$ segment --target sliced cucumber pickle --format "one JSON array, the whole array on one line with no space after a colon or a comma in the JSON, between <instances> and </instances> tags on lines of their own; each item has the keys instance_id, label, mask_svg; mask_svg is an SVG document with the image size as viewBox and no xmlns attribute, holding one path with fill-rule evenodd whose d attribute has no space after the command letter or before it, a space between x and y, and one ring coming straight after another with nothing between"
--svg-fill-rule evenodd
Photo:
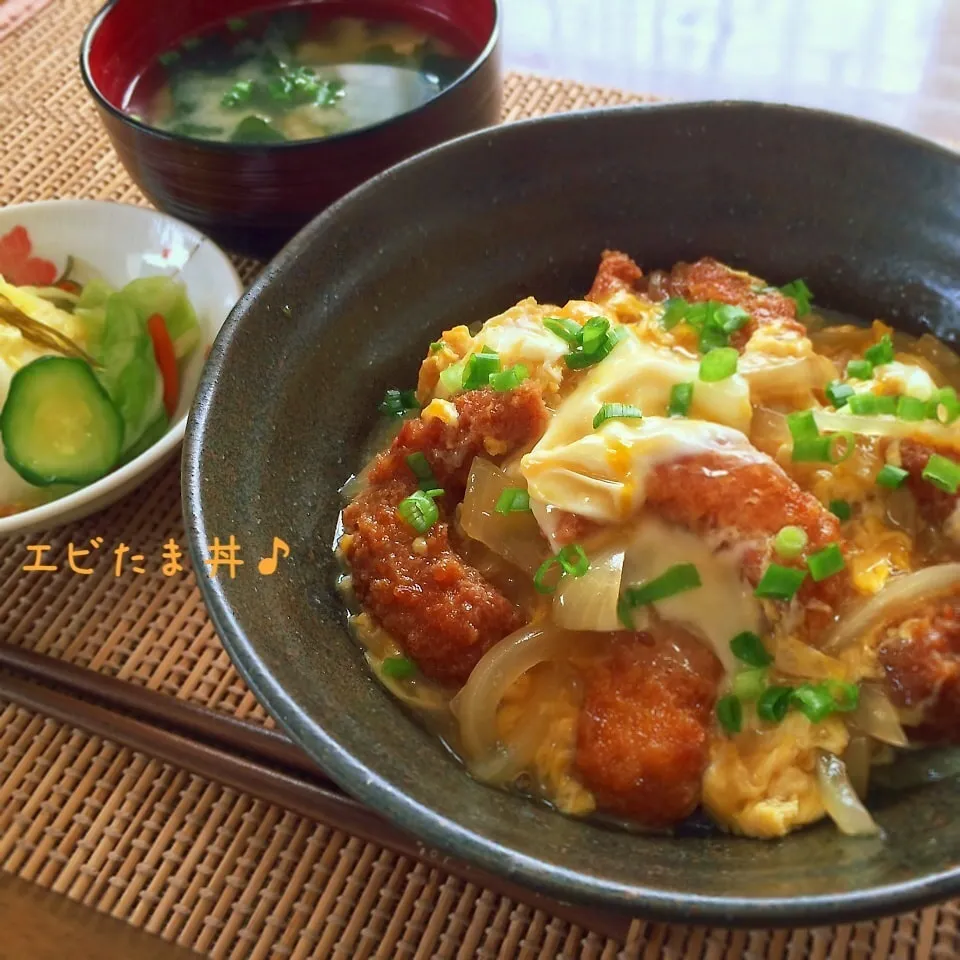
<instances>
[{"instance_id":1,"label":"sliced cucumber pickle","mask_svg":"<svg viewBox=\"0 0 960 960\"><path fill-rule=\"evenodd\" d=\"M81 359L46 355L33 361L14 373L0 417L0 428L6 461L29 483L40 486L59 483L88 484L106 475L119 462L125 427L120 414L89 365Z\"/></svg>"}]
</instances>

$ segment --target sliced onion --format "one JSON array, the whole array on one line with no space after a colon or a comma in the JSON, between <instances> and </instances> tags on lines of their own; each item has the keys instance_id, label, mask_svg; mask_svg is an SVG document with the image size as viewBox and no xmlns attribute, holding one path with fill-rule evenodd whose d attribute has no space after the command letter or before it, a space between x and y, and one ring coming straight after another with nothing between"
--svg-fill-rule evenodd
<instances>
[{"instance_id":1,"label":"sliced onion","mask_svg":"<svg viewBox=\"0 0 960 960\"><path fill-rule=\"evenodd\" d=\"M495 512L496 503L504 489L517 486L517 482L489 461L478 456L473 462L468 480L466 493L459 516L460 525L466 535L484 544L496 554L532 575L547 556L548 548L533 514L528 512L516 512L505 515Z\"/></svg>"},{"instance_id":2,"label":"sliced onion","mask_svg":"<svg viewBox=\"0 0 960 960\"><path fill-rule=\"evenodd\" d=\"M828 679L845 680L848 671L844 663L835 659L791 636L786 636L778 640L774 663L777 670L788 675L810 679L823 680Z\"/></svg>"},{"instance_id":3,"label":"sliced onion","mask_svg":"<svg viewBox=\"0 0 960 960\"><path fill-rule=\"evenodd\" d=\"M459 722L462 744L468 760L475 764L482 764L490 761L498 750L497 713L501 700L516 680L537 664L550 660L565 659L576 646L582 644L584 635L563 631L548 625L528 625L504 638L487 652L476 665L466 683L450 704Z\"/></svg>"},{"instance_id":4,"label":"sliced onion","mask_svg":"<svg viewBox=\"0 0 960 960\"><path fill-rule=\"evenodd\" d=\"M850 780L845 763L833 754L823 751L818 751L817 764L817 772L821 798L827 813L834 821L841 832L849 836L867 836L880 834L881 830L860 800Z\"/></svg>"},{"instance_id":5,"label":"sliced onion","mask_svg":"<svg viewBox=\"0 0 960 960\"><path fill-rule=\"evenodd\" d=\"M807 393L813 389L824 386L838 375L836 368L829 359L818 354L809 354L803 357L770 358L760 353L752 354L748 352L743 355L738 370L749 383L752 401L781 398ZM755 359L758 365L753 365Z\"/></svg>"},{"instance_id":6,"label":"sliced onion","mask_svg":"<svg viewBox=\"0 0 960 960\"><path fill-rule=\"evenodd\" d=\"M849 720L851 725L871 738L896 747L908 747L908 739L904 731L896 708L887 695L880 687L870 684L863 684L860 689L859 702L857 708L850 716Z\"/></svg>"},{"instance_id":7,"label":"sliced onion","mask_svg":"<svg viewBox=\"0 0 960 960\"><path fill-rule=\"evenodd\" d=\"M565 576L561 580L553 602L552 619L560 627L568 630L591 631L614 631L620 629L617 611L626 546L621 542L600 551L589 550L590 567L582 577Z\"/></svg>"},{"instance_id":8,"label":"sliced onion","mask_svg":"<svg viewBox=\"0 0 960 960\"><path fill-rule=\"evenodd\" d=\"M851 736L842 758L851 784L860 799L865 800L868 792L872 754L872 746L869 738L865 736Z\"/></svg>"},{"instance_id":9,"label":"sliced onion","mask_svg":"<svg viewBox=\"0 0 960 960\"><path fill-rule=\"evenodd\" d=\"M775 459L783 446L791 443L791 437L787 423L786 415L766 407L760 407L755 409L751 424L750 439L754 446Z\"/></svg>"},{"instance_id":10,"label":"sliced onion","mask_svg":"<svg viewBox=\"0 0 960 960\"><path fill-rule=\"evenodd\" d=\"M931 599L960 585L960 562L937 565L887 580L883 588L852 614L841 621L824 643L822 648L825 652L834 653L861 639L870 628L881 622L908 610L918 602Z\"/></svg>"},{"instance_id":11,"label":"sliced onion","mask_svg":"<svg viewBox=\"0 0 960 960\"><path fill-rule=\"evenodd\" d=\"M960 443L960 434L956 427L944 425L933 420L909 421L890 416L858 415L841 411L815 410L814 414L817 425L821 430L832 431L849 431L859 435L888 437L900 439L923 438L948 445Z\"/></svg>"}]
</instances>

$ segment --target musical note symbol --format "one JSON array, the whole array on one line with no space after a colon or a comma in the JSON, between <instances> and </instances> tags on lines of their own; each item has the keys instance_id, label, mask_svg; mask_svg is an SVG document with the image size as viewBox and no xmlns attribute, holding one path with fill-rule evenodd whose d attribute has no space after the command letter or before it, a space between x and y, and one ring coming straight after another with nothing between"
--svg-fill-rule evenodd
<instances>
[{"instance_id":1,"label":"musical note symbol","mask_svg":"<svg viewBox=\"0 0 960 960\"><path fill-rule=\"evenodd\" d=\"M258 570L261 575L269 576L274 574L278 567L278 554L282 554L283 558L289 557L290 553L289 545L280 538L274 537L273 540L272 555L269 557L261 558L258 564Z\"/></svg>"}]
</instances>

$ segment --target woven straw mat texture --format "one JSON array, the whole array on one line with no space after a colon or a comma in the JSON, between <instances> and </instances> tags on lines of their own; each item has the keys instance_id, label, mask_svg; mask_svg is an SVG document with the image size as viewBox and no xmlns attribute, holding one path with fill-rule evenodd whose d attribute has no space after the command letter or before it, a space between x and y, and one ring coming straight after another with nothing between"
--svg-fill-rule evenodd
<instances>
[{"instance_id":1,"label":"woven straw mat texture","mask_svg":"<svg viewBox=\"0 0 960 960\"><path fill-rule=\"evenodd\" d=\"M952 905L873 923L814 930L731 932L633 922L627 942L615 942L289 812L20 709L0 703L0 863L3 869L213 958L228 958L403 957L484 958L791 958L950 958L958 955L957 908ZM0 544L0 638L232 714L269 724L269 719L234 671L205 613L191 572L166 577L160 570L163 545L171 538L185 548L175 462L148 489L72 529ZM97 0L58 0L0 44L0 203L78 196L143 203L109 148L75 67L82 27L96 10ZM507 80L504 119L644 99L625 93L512 74ZM89 577L70 572L65 561L68 541L80 545L98 536L105 540ZM122 542L146 557L145 572L114 575L112 550ZM26 573L27 543L45 543L58 572Z\"/></svg>"}]
</instances>

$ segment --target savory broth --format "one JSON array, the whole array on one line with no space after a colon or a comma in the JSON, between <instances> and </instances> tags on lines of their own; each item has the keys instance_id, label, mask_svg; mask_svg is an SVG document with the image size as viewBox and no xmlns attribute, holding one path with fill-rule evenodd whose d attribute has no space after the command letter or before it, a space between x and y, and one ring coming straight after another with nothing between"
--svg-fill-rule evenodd
<instances>
[{"instance_id":1,"label":"savory broth","mask_svg":"<svg viewBox=\"0 0 960 960\"><path fill-rule=\"evenodd\" d=\"M164 52L134 85L124 106L128 113L161 130L198 139L251 143L275 143L327 137L373 125L423 105L455 81L468 67L471 58L459 38L442 37L411 24L329 15L320 6L257 13L184 40L177 48Z\"/></svg>"}]
</instances>

